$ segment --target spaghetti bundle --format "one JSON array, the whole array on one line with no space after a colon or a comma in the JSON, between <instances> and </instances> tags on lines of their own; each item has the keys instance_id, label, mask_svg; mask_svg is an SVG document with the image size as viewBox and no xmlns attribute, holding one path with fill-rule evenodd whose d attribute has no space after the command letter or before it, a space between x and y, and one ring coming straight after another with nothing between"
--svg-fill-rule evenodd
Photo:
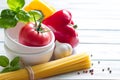
<instances>
[{"instance_id":1,"label":"spaghetti bundle","mask_svg":"<svg viewBox=\"0 0 120 80\"><path fill-rule=\"evenodd\" d=\"M74 71L85 69L90 68L91 64L91 61L88 54L86 53L80 53L82 54L78 54L67 57L60 59L56 60L41 64L37 65L31 67L34 73L35 80L36 79L44 78L48 77L61 74ZM1 73L0 76L0 80L29 80L29 74L27 70L25 69L21 69L16 71L5 73Z\"/></svg>"}]
</instances>

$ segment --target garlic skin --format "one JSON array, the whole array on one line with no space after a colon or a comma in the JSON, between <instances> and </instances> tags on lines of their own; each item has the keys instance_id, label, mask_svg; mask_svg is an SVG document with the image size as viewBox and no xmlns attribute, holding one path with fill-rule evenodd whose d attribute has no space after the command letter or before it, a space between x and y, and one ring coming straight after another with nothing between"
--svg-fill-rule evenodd
<instances>
[{"instance_id":1,"label":"garlic skin","mask_svg":"<svg viewBox=\"0 0 120 80\"><path fill-rule=\"evenodd\" d=\"M55 47L53 57L54 55L54 59L58 59L72 55L72 50L73 50L71 45L67 43L61 43L57 41L55 43L56 46Z\"/></svg>"}]
</instances>

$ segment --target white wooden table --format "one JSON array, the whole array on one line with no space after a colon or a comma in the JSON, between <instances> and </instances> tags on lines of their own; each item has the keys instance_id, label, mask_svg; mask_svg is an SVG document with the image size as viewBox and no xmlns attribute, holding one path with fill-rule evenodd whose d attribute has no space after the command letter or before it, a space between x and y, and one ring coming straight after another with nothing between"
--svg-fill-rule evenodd
<instances>
[{"instance_id":1,"label":"white wooden table","mask_svg":"<svg viewBox=\"0 0 120 80\"><path fill-rule=\"evenodd\" d=\"M87 73L83 73L83 71L78 71L60 75L48 78L46 79L52 79L50 80L57 79L120 79L120 0L45 0L47 1L51 4L56 7L57 10L62 9L67 9L71 11L73 16L74 21L75 21L78 26L78 31L79 35L80 43L76 49L79 52L84 52L82 51L88 52L91 56L92 54L92 58L91 58L93 65L90 69L94 69L94 73L92 76L89 72ZM4 34L3 29L0 29L0 55L5 54L4 47ZM6 8L7 5L6 4L4 0L0 1L0 10L4 8ZM26 0L27 4L30 0ZM110 68L110 70L107 69ZM77 73L79 72L80 74Z\"/></svg>"}]
</instances>

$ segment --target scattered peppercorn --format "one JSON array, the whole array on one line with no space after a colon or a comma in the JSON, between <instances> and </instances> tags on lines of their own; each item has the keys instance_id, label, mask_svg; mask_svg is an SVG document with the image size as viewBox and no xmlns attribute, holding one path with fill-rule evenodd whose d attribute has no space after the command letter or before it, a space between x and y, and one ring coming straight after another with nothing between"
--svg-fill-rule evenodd
<instances>
[{"instance_id":1,"label":"scattered peppercorn","mask_svg":"<svg viewBox=\"0 0 120 80\"><path fill-rule=\"evenodd\" d=\"M104 72L104 69L101 70Z\"/></svg>"},{"instance_id":2,"label":"scattered peppercorn","mask_svg":"<svg viewBox=\"0 0 120 80\"><path fill-rule=\"evenodd\" d=\"M88 70L83 70L83 73L88 73Z\"/></svg>"},{"instance_id":3,"label":"scattered peppercorn","mask_svg":"<svg viewBox=\"0 0 120 80\"><path fill-rule=\"evenodd\" d=\"M83 70L82 73L87 74L87 73L91 75L91 76L94 75L94 69L90 69L88 70ZM103 73L104 72L108 71L109 74L113 73L112 72L111 68L109 67L105 68L103 68L101 69ZM102 62L98 61L98 65L99 64ZM80 73L81 72L77 72L78 76ZM93 63L90 64L93 66ZM91 56L92 58L92 53Z\"/></svg>"},{"instance_id":4,"label":"scattered peppercorn","mask_svg":"<svg viewBox=\"0 0 120 80\"><path fill-rule=\"evenodd\" d=\"M85 70L83 70L83 73L85 73Z\"/></svg>"},{"instance_id":5,"label":"scattered peppercorn","mask_svg":"<svg viewBox=\"0 0 120 80\"><path fill-rule=\"evenodd\" d=\"M93 66L93 62L91 65Z\"/></svg>"},{"instance_id":6,"label":"scattered peppercorn","mask_svg":"<svg viewBox=\"0 0 120 80\"><path fill-rule=\"evenodd\" d=\"M93 72L90 74L93 75Z\"/></svg>"},{"instance_id":7,"label":"scattered peppercorn","mask_svg":"<svg viewBox=\"0 0 120 80\"><path fill-rule=\"evenodd\" d=\"M85 72L86 73L88 73L87 69Z\"/></svg>"},{"instance_id":8,"label":"scattered peppercorn","mask_svg":"<svg viewBox=\"0 0 120 80\"><path fill-rule=\"evenodd\" d=\"M108 70L110 70L109 66L107 69Z\"/></svg>"},{"instance_id":9,"label":"scattered peppercorn","mask_svg":"<svg viewBox=\"0 0 120 80\"><path fill-rule=\"evenodd\" d=\"M77 72L78 76L80 73L81 72Z\"/></svg>"},{"instance_id":10,"label":"scattered peppercorn","mask_svg":"<svg viewBox=\"0 0 120 80\"><path fill-rule=\"evenodd\" d=\"M90 56L92 57L94 55L91 54Z\"/></svg>"},{"instance_id":11,"label":"scattered peppercorn","mask_svg":"<svg viewBox=\"0 0 120 80\"><path fill-rule=\"evenodd\" d=\"M92 69L88 71L90 72L88 73L91 73L95 71Z\"/></svg>"},{"instance_id":12,"label":"scattered peppercorn","mask_svg":"<svg viewBox=\"0 0 120 80\"><path fill-rule=\"evenodd\" d=\"M98 61L98 64L100 64L100 61Z\"/></svg>"},{"instance_id":13,"label":"scattered peppercorn","mask_svg":"<svg viewBox=\"0 0 120 80\"><path fill-rule=\"evenodd\" d=\"M111 74L112 72L110 69L109 73Z\"/></svg>"}]
</instances>

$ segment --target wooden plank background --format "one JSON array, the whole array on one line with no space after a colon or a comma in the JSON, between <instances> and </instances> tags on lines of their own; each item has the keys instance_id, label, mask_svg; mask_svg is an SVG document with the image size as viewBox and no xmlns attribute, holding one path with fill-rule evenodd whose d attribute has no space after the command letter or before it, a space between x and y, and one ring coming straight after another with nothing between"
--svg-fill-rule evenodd
<instances>
[{"instance_id":1,"label":"wooden plank background","mask_svg":"<svg viewBox=\"0 0 120 80\"><path fill-rule=\"evenodd\" d=\"M77 73L79 72L74 72L60 75L48 78L46 78L50 80L57 79L120 79L120 37L120 0L45 0L54 6L57 10L64 9L70 10L73 16L73 19L78 26L78 30L77 28L79 35L80 43L75 49L79 53L84 51L90 53L88 54L93 55L91 59L92 59L93 65L90 69L94 69L94 75L92 75L88 73L86 74L81 71L80 72L79 76ZM5 54L4 45L4 33L3 29L0 29L0 54ZM0 3L0 10L6 8L7 8L6 0L1 0ZM110 68L112 72L110 74L109 70L106 69ZM26 3L28 3L32 0L26 0ZM101 70L105 69L104 70L104 71Z\"/></svg>"}]
</instances>

